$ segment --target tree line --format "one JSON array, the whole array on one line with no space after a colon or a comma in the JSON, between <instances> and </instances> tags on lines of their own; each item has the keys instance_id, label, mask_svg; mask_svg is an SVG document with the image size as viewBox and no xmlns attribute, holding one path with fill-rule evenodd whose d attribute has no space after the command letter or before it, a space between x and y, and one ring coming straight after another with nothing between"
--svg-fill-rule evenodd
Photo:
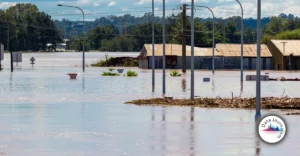
<instances>
[{"instance_id":1,"label":"tree line","mask_svg":"<svg viewBox=\"0 0 300 156\"><path fill-rule=\"evenodd\" d=\"M85 46L87 50L112 51L140 51L144 44L148 44L152 43L152 24L150 18L147 22L136 24L127 25L123 23L122 27L120 29L117 25L111 24L97 26L86 34L86 42ZM280 14L278 17L264 18L263 31L263 39L264 43L273 38L286 37L282 39L298 39L294 36L300 36L299 32L300 24L300 19L291 15ZM240 43L241 29L241 18L237 16L233 16L226 19L216 19L215 24L215 44L220 43ZM183 13L167 17L166 28L166 42L173 44L181 44L184 33L186 36L187 45L190 45L190 28L191 30L190 20L187 20L186 25L186 31L184 31L183 24ZM195 46L202 47L212 47L212 37L213 21L209 18L207 19L195 18ZM257 36L256 28L245 24L244 27L244 44L251 44L256 43L256 34ZM155 21L155 43L162 43L162 25L158 16ZM82 42L83 36L81 33L79 36L71 37L71 47L79 51L82 50ZM150 16L145 14L144 18ZM247 20L253 20L252 18Z\"/></svg>"},{"instance_id":2,"label":"tree line","mask_svg":"<svg viewBox=\"0 0 300 156\"><path fill-rule=\"evenodd\" d=\"M53 49L55 49L56 44L62 42L62 34L56 27L55 23L47 13L39 11L38 6L28 3L23 3L21 4L17 4L5 10L0 10L0 32L1 34L0 43L4 44L6 51L8 48L7 44L9 41L9 51L38 51L47 49L47 44L51 44Z\"/></svg>"}]
</instances>

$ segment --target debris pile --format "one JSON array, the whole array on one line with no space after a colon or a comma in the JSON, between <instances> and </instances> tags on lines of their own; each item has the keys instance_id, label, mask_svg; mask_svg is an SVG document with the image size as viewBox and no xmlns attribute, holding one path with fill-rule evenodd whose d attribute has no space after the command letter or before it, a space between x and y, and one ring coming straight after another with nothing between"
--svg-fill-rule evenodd
<instances>
[{"instance_id":1,"label":"debris pile","mask_svg":"<svg viewBox=\"0 0 300 156\"><path fill-rule=\"evenodd\" d=\"M194 100L186 99L168 99L164 98L144 99L134 100L126 103L126 104L145 105L151 105L172 106L186 106L191 107L212 108L228 108L249 109L255 109L256 107L256 102L255 98L222 98L218 97L216 98L198 98ZM266 97L261 99L261 108L264 109L271 109L300 110L300 98L293 98L283 97L279 98L275 97Z\"/></svg>"}]
</instances>

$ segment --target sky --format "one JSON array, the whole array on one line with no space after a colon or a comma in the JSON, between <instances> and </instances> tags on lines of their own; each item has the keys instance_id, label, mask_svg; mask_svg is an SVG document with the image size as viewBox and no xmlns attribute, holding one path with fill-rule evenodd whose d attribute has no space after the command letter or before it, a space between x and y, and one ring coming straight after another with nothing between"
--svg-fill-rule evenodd
<instances>
[{"instance_id":1,"label":"sky","mask_svg":"<svg viewBox=\"0 0 300 156\"><path fill-rule=\"evenodd\" d=\"M50 15L53 19L57 19L82 20L81 12L75 8L58 7L57 4L63 4L81 7L86 15L86 20L94 20L97 18L105 16L114 15L118 16L126 14L131 14L137 16L141 16L151 11L152 7L152 0L5 0L0 3L0 9L5 9L18 3L32 3L36 5L43 11ZM262 17L277 16L281 13L290 14L300 17L300 0L262 0ZM232 16L241 16L241 9L236 0L195 0L195 5L210 7L217 18L226 18ZM244 10L244 18L257 18L257 0L240 0ZM179 6L184 3L191 4L191 0L166 0L166 16L171 15L172 13L176 14L181 12ZM196 11L195 16L203 18L212 17L212 16L208 9L196 7ZM162 16L163 0L155 0L155 16ZM188 14L190 14L191 10L187 10Z\"/></svg>"}]
</instances>

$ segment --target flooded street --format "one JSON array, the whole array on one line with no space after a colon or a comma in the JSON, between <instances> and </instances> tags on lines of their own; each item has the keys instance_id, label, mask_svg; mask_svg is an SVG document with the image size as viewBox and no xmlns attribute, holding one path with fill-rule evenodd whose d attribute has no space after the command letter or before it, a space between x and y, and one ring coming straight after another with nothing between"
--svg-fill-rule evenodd
<instances>
[{"instance_id":1,"label":"flooded street","mask_svg":"<svg viewBox=\"0 0 300 156\"><path fill-rule=\"evenodd\" d=\"M288 128L287 135L283 141L276 145L269 145L260 140L256 133L254 119L255 111L249 110L221 109L210 109L183 107L159 107L124 105L126 101L143 98L162 97L162 70L156 70L156 89L152 94L151 70L141 70L136 68L125 68L125 72L129 69L139 72L139 77L104 77L100 75L108 68L86 68L86 72L82 74L81 63L81 53L68 53L34 54L23 54L23 63L19 63L15 68L14 73L10 73L9 64L9 56L5 54L4 70L0 72L0 155L19 156L19 155L44 156L62 155L66 156L83 155L97 155L118 156L123 155L140 156L144 155L159 156L181 156L234 155L238 156L245 155L258 156L281 155L296 156L300 155L299 145L300 139L300 116L286 116L284 112L262 110L262 115L273 114L281 115L285 120ZM195 95L203 97L229 97L233 96L250 97L255 97L255 81L240 83L240 71L216 71L216 75L212 75L211 71L195 71ZM270 82L262 82L262 96L291 97L300 97L300 82ZM176 98L189 98L190 81L189 72L181 77L169 77L170 70L167 70L166 85L167 96L172 96ZM269 72L270 77L275 78L282 76L289 78L300 78L300 72L284 72L262 71ZM104 58L104 53L87 53L87 65ZM81 73L76 80L70 80L67 74L71 72ZM36 65L32 68L29 60L32 56L36 58ZM123 56L123 53L109 53L109 56ZM125 56L137 56L139 53L126 53ZM204 77L212 78L210 82L203 82ZM243 75L255 74L255 71L247 71Z\"/></svg>"}]
</instances>

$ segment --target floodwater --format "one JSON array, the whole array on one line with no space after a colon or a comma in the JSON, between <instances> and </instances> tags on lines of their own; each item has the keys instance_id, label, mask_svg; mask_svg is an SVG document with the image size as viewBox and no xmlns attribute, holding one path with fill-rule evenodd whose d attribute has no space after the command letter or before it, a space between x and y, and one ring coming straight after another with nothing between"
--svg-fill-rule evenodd
<instances>
[{"instance_id":1,"label":"floodwater","mask_svg":"<svg viewBox=\"0 0 300 156\"><path fill-rule=\"evenodd\" d=\"M221 109L210 109L183 107L160 107L125 105L124 102L135 99L154 97L161 97L161 88L162 73L160 69L156 71L156 90L152 94L151 75L151 70L140 70L136 68L127 68L138 72L140 76L131 78L122 76L118 77L102 77L101 73L107 68L96 68L88 67L83 75L80 67L81 53L55 53L53 54L24 54L23 58L24 62L15 67L14 73L10 73L7 54L4 63L5 70L0 73L0 155L19 156L19 155L46 156L61 155L65 156L84 155L97 155L117 156L124 155L139 156L143 155L162 156L187 156L234 155L239 156L243 155L258 156L281 155L300 156L299 144L300 140L300 126L299 122L300 116L285 116L284 112L262 110L262 115L273 114L281 115L285 120L288 127L286 138L280 143L276 145L269 145L260 140L256 133L254 119L255 111L249 110ZM206 97L229 97L233 96L255 97L255 82L244 82L242 86L239 81L240 71L217 71L213 76L210 71L195 71L195 95ZM262 82L262 96L281 96L300 97L299 88L300 84L296 82ZM168 76L171 70L167 70L166 84L167 96L189 98L190 81L189 72L184 76L175 78ZM300 77L300 72L284 72L262 71L269 72L270 77ZM92 63L103 57L104 53L87 53L87 62ZM70 72L76 72L81 73L76 80L70 80L66 74ZM29 60L33 55L37 60L35 66L31 67ZM211 82L205 83L201 80L205 77L211 77ZM126 56L136 56L138 53L126 53ZM121 53L109 53L109 55L123 56ZM247 71L245 75L256 73Z\"/></svg>"}]
</instances>

